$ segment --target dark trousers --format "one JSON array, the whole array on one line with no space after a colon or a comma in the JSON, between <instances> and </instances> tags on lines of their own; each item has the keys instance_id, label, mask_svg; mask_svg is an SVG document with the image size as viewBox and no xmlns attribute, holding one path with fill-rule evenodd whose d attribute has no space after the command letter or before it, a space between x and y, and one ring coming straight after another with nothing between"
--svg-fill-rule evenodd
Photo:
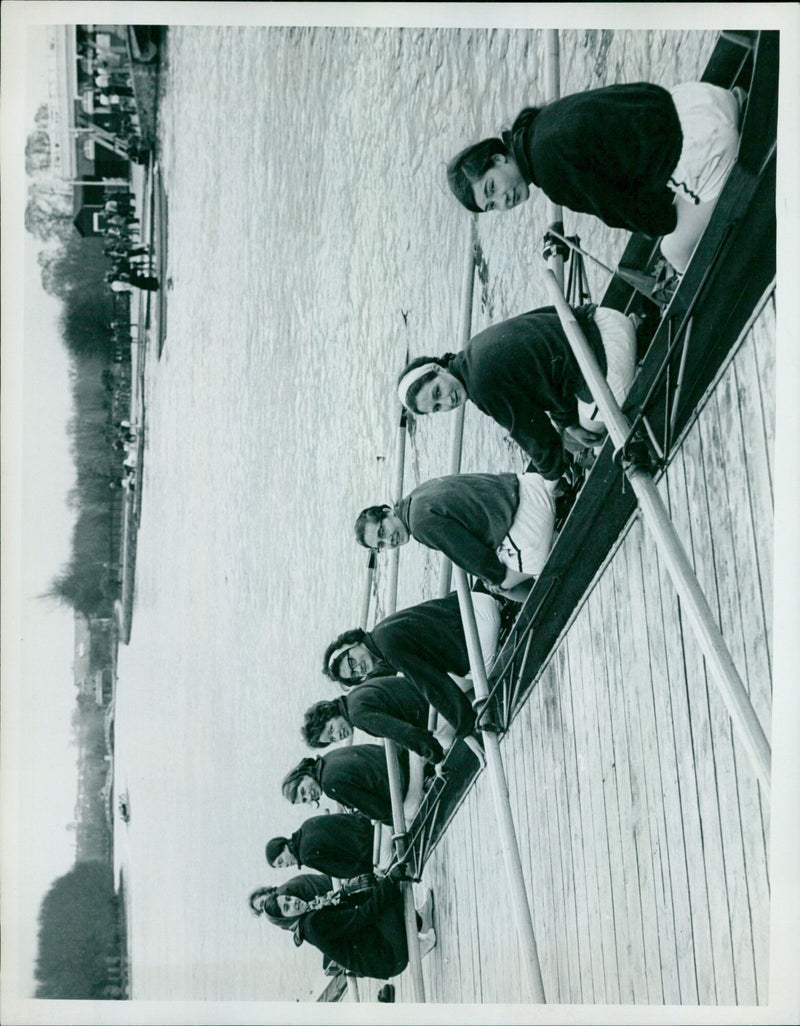
<instances>
[{"instance_id":1,"label":"dark trousers","mask_svg":"<svg viewBox=\"0 0 800 1026\"><path fill-rule=\"evenodd\" d=\"M396 893L388 903L380 917L376 922L376 929L383 942L382 960L385 964L383 978L389 978L400 974L408 964L408 953L404 914L404 907L402 893L398 886Z\"/></svg>"},{"instance_id":2,"label":"dark trousers","mask_svg":"<svg viewBox=\"0 0 800 1026\"><path fill-rule=\"evenodd\" d=\"M130 284L143 290L150 291L156 291L159 287L159 280L156 276L140 275L132 272L130 275Z\"/></svg>"}]
</instances>

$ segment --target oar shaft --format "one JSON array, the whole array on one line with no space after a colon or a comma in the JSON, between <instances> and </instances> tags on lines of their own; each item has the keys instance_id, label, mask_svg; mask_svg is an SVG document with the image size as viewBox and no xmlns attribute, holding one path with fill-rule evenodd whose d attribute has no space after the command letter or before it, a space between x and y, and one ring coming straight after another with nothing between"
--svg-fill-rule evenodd
<instances>
[{"instance_id":1,"label":"oar shaft","mask_svg":"<svg viewBox=\"0 0 800 1026\"><path fill-rule=\"evenodd\" d=\"M545 1003L545 995L533 925L532 916L526 891L522 865L498 739L492 731L481 731L495 808L495 812L509 889L532 1002ZM489 692L469 585L464 570L454 567L454 573L467 646L475 696L478 700L487 698Z\"/></svg>"},{"instance_id":2,"label":"oar shaft","mask_svg":"<svg viewBox=\"0 0 800 1026\"><path fill-rule=\"evenodd\" d=\"M462 285L462 298L459 336L462 350L471 337L475 271L475 252L471 241L466 253ZM448 474L458 474L461 468L462 445L465 411L465 405L461 405L451 416L451 431L448 464ZM452 589L452 562L442 553L438 586L438 597L445 597ZM430 707L428 721L428 729L432 732L436 730L438 716L436 710Z\"/></svg>"},{"instance_id":3,"label":"oar shaft","mask_svg":"<svg viewBox=\"0 0 800 1026\"><path fill-rule=\"evenodd\" d=\"M392 502L396 504L402 496L403 489L406 437L406 412L402 409L398 427L395 456L395 473L391 497ZM387 615L393 613L396 609L396 599L398 583L399 557L399 549L394 549L390 552L389 575L387 590L388 600Z\"/></svg>"},{"instance_id":4,"label":"oar shaft","mask_svg":"<svg viewBox=\"0 0 800 1026\"><path fill-rule=\"evenodd\" d=\"M689 560L651 476L641 469L635 467L625 470L643 513L644 521L656 541L659 555L664 561L707 663L718 686L738 736L767 795L771 785L771 748ZM576 319L564 298L554 276L546 271L547 287L580 368L616 448L625 443L630 430L629 422L618 406Z\"/></svg>"},{"instance_id":5,"label":"oar shaft","mask_svg":"<svg viewBox=\"0 0 800 1026\"><path fill-rule=\"evenodd\" d=\"M416 1002L425 1002L425 992L412 887L409 882L401 885L404 903L404 912L410 970ZM396 745L384 737L384 742L392 810L393 828L396 836L402 837L406 831L403 803L403 790ZM406 439L406 412L402 411L399 421L396 448L395 476L391 501L396 502L402 497L403 489ZM390 551L390 566L387 593L387 615L394 613L397 607L397 593L400 550L396 548ZM397 841L397 855L402 856L405 852L405 842ZM413 753L409 753L409 759L420 758Z\"/></svg>"},{"instance_id":6,"label":"oar shaft","mask_svg":"<svg viewBox=\"0 0 800 1026\"><path fill-rule=\"evenodd\" d=\"M461 311L459 329L460 348L464 348L469 340L472 328L472 311L474 291L475 268L474 249L471 242L467 250L462 283ZM450 426L451 430L447 474L456 474L460 472L461 466L463 431L465 412L464 404L451 414ZM445 597L451 590L451 561L442 555L438 588L439 597Z\"/></svg>"},{"instance_id":7,"label":"oar shaft","mask_svg":"<svg viewBox=\"0 0 800 1026\"><path fill-rule=\"evenodd\" d=\"M359 624L363 630L368 630L369 609L370 609L372 586L374 577L375 561L375 555L373 551L370 551L367 566L367 573L365 582L361 613Z\"/></svg>"},{"instance_id":8,"label":"oar shaft","mask_svg":"<svg viewBox=\"0 0 800 1026\"><path fill-rule=\"evenodd\" d=\"M558 30L544 30L545 57L546 97L548 102L560 98L560 55ZM554 203L548 197L546 201L547 221L550 226L557 224L562 226L563 213L561 205ZM564 259L560 254L554 253L548 260L548 266L555 276L563 289L564 271Z\"/></svg>"},{"instance_id":9,"label":"oar shaft","mask_svg":"<svg viewBox=\"0 0 800 1026\"><path fill-rule=\"evenodd\" d=\"M425 1002L425 991L417 929L413 890L410 883L405 882L400 885L403 893L405 921L409 962L416 1002ZM403 790L396 745L388 739L384 741L392 809L393 828L396 836L401 837L405 834L406 827L402 796ZM401 858L405 853L406 845L404 840L396 840L397 856ZM409 753L410 758L419 757Z\"/></svg>"}]
</instances>

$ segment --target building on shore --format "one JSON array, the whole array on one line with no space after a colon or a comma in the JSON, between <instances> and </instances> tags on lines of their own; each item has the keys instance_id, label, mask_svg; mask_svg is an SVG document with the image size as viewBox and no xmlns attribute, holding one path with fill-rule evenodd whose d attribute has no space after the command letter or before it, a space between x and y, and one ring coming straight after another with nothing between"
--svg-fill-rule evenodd
<instances>
[{"instance_id":1,"label":"building on shore","mask_svg":"<svg viewBox=\"0 0 800 1026\"><path fill-rule=\"evenodd\" d=\"M107 190L116 186L127 189L130 175L131 150L135 145L139 130L135 113L116 93L99 92L97 84L103 54L107 63L116 66L119 80L130 79L130 61L126 26L100 25L59 25L48 27L47 73L48 77L48 108L52 166L54 173L70 185L75 226L81 235L99 235L103 222L103 204ZM119 102L113 106L102 107L98 99L110 96ZM130 86L117 87L127 93Z\"/></svg>"},{"instance_id":2,"label":"building on shore","mask_svg":"<svg viewBox=\"0 0 800 1026\"><path fill-rule=\"evenodd\" d=\"M116 647L115 622L111 617L87 617L77 611L74 618L75 628L74 661L73 665L74 683L80 695L91 696L97 706L107 706L112 699L115 668L115 651Z\"/></svg>"}]
</instances>

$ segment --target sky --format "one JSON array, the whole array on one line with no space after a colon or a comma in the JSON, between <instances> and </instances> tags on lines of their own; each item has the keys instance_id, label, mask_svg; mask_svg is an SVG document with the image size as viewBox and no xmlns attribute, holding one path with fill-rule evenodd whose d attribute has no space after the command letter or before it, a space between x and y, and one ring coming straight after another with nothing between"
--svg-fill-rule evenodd
<instances>
[{"instance_id":1,"label":"sky","mask_svg":"<svg viewBox=\"0 0 800 1026\"><path fill-rule=\"evenodd\" d=\"M4 969L25 993L32 993L38 908L53 879L68 871L74 860L74 834L67 829L73 820L77 789L76 750L72 747L70 722L76 695L72 676L74 629L72 610L41 597L69 556L73 514L65 504L75 479L66 428L71 412L68 357L57 330L60 303L43 291L36 258L38 243L18 223L24 211L24 199L3 215L4 227L24 257L14 267L23 296L24 317L11 328L4 322L3 385L4 584L10 558L18 559L13 586L3 590L4 628L10 607L16 615L15 635L4 649L6 668L11 660L18 673L19 691L13 693L13 674L4 675L3 807L5 823L14 823L14 843L4 847L4 866L10 886L3 886L6 924L13 922L14 944L4 946ZM43 33L28 53L25 112L18 125L25 134L33 129L33 114L46 95ZM11 558L7 550L16 539L20 546Z\"/></svg>"}]
</instances>

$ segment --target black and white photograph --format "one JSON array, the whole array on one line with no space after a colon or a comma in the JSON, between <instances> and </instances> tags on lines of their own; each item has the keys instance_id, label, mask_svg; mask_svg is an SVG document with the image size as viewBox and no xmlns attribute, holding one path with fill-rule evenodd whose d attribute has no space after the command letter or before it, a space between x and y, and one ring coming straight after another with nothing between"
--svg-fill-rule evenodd
<instances>
[{"instance_id":1,"label":"black and white photograph","mask_svg":"<svg viewBox=\"0 0 800 1026\"><path fill-rule=\"evenodd\" d=\"M793 4L4 3L2 8L2 983L3 1023L774 1023L800 1023L800 656L798 238L800 9Z\"/></svg>"}]
</instances>

